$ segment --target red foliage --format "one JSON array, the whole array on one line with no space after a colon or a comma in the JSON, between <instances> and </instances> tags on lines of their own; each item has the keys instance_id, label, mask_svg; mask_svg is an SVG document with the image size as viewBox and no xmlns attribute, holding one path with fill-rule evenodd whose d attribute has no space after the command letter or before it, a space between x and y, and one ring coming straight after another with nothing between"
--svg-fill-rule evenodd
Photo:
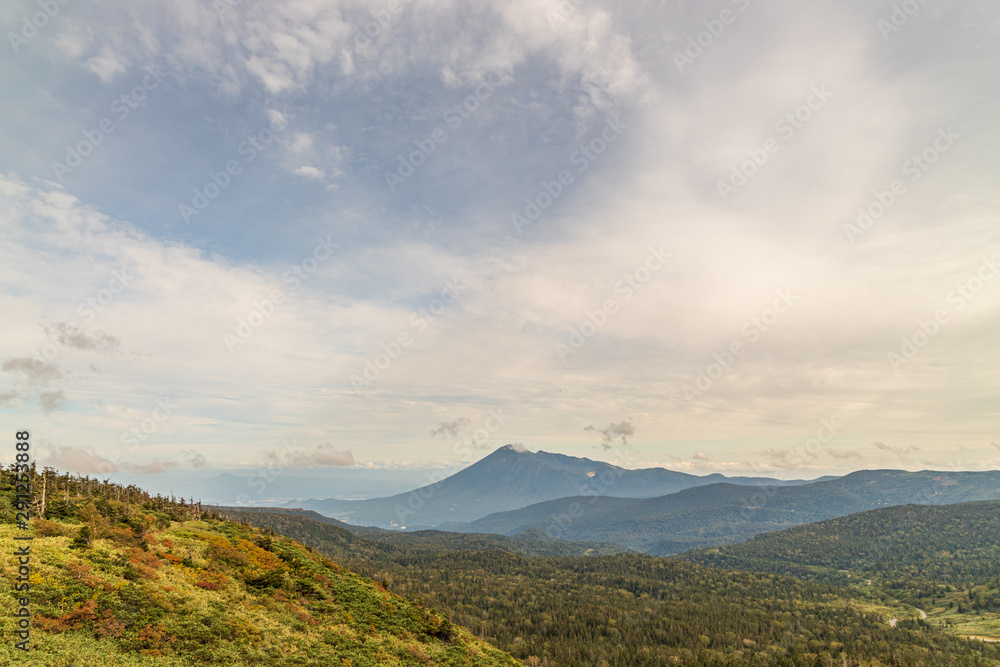
<instances>
[{"instance_id":1,"label":"red foliage","mask_svg":"<svg viewBox=\"0 0 1000 667\"><path fill-rule=\"evenodd\" d=\"M36 619L35 623L38 628L52 632L64 632L82 627L86 623L95 619L96 615L97 601L92 598L70 612L57 618L48 618L41 616Z\"/></svg>"},{"instance_id":2,"label":"red foliage","mask_svg":"<svg viewBox=\"0 0 1000 667\"><path fill-rule=\"evenodd\" d=\"M125 623L119 620L109 611L105 610L94 625L94 630L99 638L111 637L116 638L121 637L126 628Z\"/></svg>"},{"instance_id":3,"label":"red foliage","mask_svg":"<svg viewBox=\"0 0 1000 667\"><path fill-rule=\"evenodd\" d=\"M196 583L197 586L207 590L218 590L225 587L229 583L229 578L225 575L221 573L207 572L203 572L200 579Z\"/></svg>"}]
</instances>

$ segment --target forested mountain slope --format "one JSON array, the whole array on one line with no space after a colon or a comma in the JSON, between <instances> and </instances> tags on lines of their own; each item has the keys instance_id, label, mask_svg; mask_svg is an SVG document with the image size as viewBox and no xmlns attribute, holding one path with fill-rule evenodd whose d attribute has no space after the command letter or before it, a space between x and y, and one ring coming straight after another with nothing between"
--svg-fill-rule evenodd
<instances>
[{"instance_id":1,"label":"forested mountain slope","mask_svg":"<svg viewBox=\"0 0 1000 667\"><path fill-rule=\"evenodd\" d=\"M681 558L702 564L737 569L774 572L808 578L831 573L855 571L889 580L940 581L957 585L968 583L983 583L1000 578L1000 500L940 506L907 505L869 511L762 535L740 544L685 553Z\"/></svg>"},{"instance_id":2,"label":"forested mountain slope","mask_svg":"<svg viewBox=\"0 0 1000 667\"><path fill-rule=\"evenodd\" d=\"M303 515L247 510L246 515L252 523L284 532L362 573L387 583L390 589L449 612L453 620L530 665L557 667L600 665L619 667L674 665L846 665L850 667L892 665L1000 665L1000 646L962 640L932 625L914 619L916 612L894 603L890 593L841 589L776 575L726 571L678 561L637 554L565 558L526 557L500 545L483 550L483 544L470 541L467 549L455 550L463 539L475 540L492 536L456 534L449 543L396 541L403 536L374 532L363 537ZM897 616L901 619L893 629L888 620Z\"/></svg>"}]
</instances>

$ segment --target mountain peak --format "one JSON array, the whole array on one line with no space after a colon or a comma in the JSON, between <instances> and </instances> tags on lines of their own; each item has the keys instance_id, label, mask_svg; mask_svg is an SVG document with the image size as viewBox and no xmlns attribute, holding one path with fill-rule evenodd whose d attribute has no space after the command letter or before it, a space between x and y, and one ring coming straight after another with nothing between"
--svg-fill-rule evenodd
<instances>
[{"instance_id":1,"label":"mountain peak","mask_svg":"<svg viewBox=\"0 0 1000 667\"><path fill-rule=\"evenodd\" d=\"M527 449L523 444L519 443L514 443L505 445L499 448L499 450L507 450L512 451L518 453L529 453Z\"/></svg>"}]
</instances>

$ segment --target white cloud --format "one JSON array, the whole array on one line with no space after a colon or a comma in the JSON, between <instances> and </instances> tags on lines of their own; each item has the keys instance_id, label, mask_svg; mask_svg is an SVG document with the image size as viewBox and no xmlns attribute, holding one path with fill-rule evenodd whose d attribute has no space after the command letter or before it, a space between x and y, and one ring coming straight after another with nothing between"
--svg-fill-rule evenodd
<instances>
[{"instance_id":1,"label":"white cloud","mask_svg":"<svg viewBox=\"0 0 1000 667\"><path fill-rule=\"evenodd\" d=\"M100 78L103 83L109 83L118 77L125 74L127 62L106 43L97 55L90 58L86 61L86 67ZM63 42L66 46L63 51L69 55L78 55L81 51L73 45Z\"/></svg>"},{"instance_id":2,"label":"white cloud","mask_svg":"<svg viewBox=\"0 0 1000 667\"><path fill-rule=\"evenodd\" d=\"M927 41L918 22L885 45L862 2L755 4L682 75L671 62L672 51L710 15L677 12L676 3L583 3L552 26L543 3L524 0L457 6L449 2L413 1L365 48L343 50L373 6L360 2L241 3L219 19L210 3L138 1L128 7L100 6L52 32L60 53L109 82L150 62L162 65L176 91L128 118L63 188L0 178L0 308L11 315L0 347L1 381L0 403L41 414L56 441L77 443L109 456L123 432L149 418L158 398L172 397L179 410L142 444L143 462L176 460L178 450L200 452L214 462L249 459L293 434L310 447L331 442L329 456L453 460L449 441L427 442L427 433L461 413L475 431L495 407L513 415L487 445L519 440L536 449L594 451L580 426L613 424L632 414L643 429L629 442L662 458L666 451L697 451L685 469L736 472L795 467L794 452L832 412L847 425L830 446L824 465L909 464L959 441L970 447L994 431L996 343L995 280L959 310L947 295L1000 247L995 220L995 102L981 93L991 70L948 30ZM263 109L276 127L289 127L275 152L249 166L202 219L211 224L175 233L170 198L226 164L245 127L230 121L239 107L257 125ZM425 132L486 72L502 78L503 90L394 197L364 180ZM855 245L844 239L843 225L901 173L902 162L927 145L942 124L953 124L964 137ZM628 128L521 236L510 227L510 211L553 179L613 109ZM833 94L728 201L721 201L716 184L776 132L775 121L802 105L817 85ZM81 136L75 109L106 113L105 87L86 104L54 86L52 106L75 110L48 152L31 147L20 174L37 173ZM942 306L951 322L898 374L885 356ZM342 247L294 291L281 278L310 257L316 229L333 230ZM748 350L696 400L684 401L682 390L737 340ZM276 288L287 297L233 354L222 343ZM794 291L796 303L752 343L741 328L771 304L778 289ZM626 300L619 283L661 245L674 257ZM137 276L89 323L78 307L107 287L112 269ZM362 392L350 382L402 335L413 338ZM414 326L450 278L464 285L460 298ZM73 196L136 212L146 229L109 218ZM588 321L598 329L564 362L554 350ZM167 167L147 144L161 135L181 156ZM127 184L99 174L158 164ZM197 107L177 107L180 128L162 122L175 100L197 100ZM189 126L188 118L226 119L224 132ZM991 23L979 22L964 41L990 43ZM7 131L12 146L23 128L41 127L13 119ZM598 309L611 297L618 308L597 327ZM54 359L37 361L46 340L60 350ZM248 222L227 238L226 217ZM303 187L289 175L337 184ZM871 441L907 444L898 451L870 446ZM216 153L194 140L211 133ZM30 275L15 260L31 256Z\"/></svg>"},{"instance_id":3,"label":"white cloud","mask_svg":"<svg viewBox=\"0 0 1000 667\"><path fill-rule=\"evenodd\" d=\"M309 180L323 181L326 177L325 173L321 170L313 166L305 165L295 169L293 173Z\"/></svg>"}]
</instances>

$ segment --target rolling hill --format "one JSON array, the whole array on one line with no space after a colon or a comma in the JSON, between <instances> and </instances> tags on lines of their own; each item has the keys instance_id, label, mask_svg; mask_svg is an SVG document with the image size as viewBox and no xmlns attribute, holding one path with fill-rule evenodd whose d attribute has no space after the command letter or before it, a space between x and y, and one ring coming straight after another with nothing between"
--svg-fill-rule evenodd
<instances>
[{"instance_id":1,"label":"rolling hill","mask_svg":"<svg viewBox=\"0 0 1000 667\"><path fill-rule=\"evenodd\" d=\"M855 577L873 577L888 582L902 580L909 582L936 581L961 586L984 584L1000 579L1000 500L938 506L909 505L873 510L757 536L741 544L689 552L679 556L686 560L716 567L787 574L803 578L846 583L846 574L853 573Z\"/></svg>"}]
</instances>

